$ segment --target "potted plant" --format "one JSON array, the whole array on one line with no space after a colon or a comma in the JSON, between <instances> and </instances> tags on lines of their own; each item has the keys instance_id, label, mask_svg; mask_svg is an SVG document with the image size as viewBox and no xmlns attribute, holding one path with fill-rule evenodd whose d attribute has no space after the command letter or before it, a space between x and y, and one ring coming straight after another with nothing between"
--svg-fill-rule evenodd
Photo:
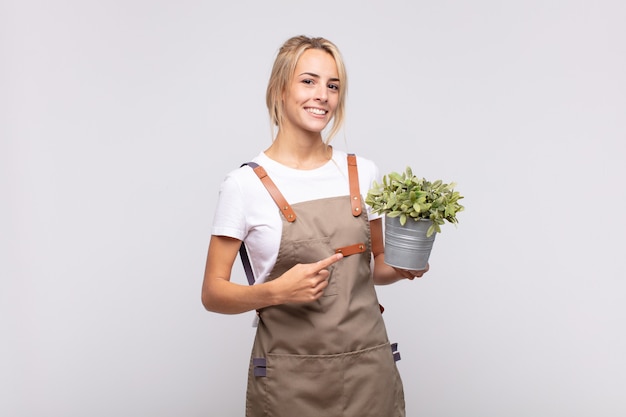
<instances>
[{"instance_id":1,"label":"potted plant","mask_svg":"<svg viewBox=\"0 0 626 417\"><path fill-rule=\"evenodd\" d=\"M463 197L459 192L454 190L455 183L444 183L440 180L431 182L423 178L417 178L409 167L402 173L392 172L383 176L382 183L374 182L372 188L368 191L365 202L372 208L373 212L385 215L385 263L395 267L411 270L420 270L425 268L437 233L441 233L441 225L447 222L457 225L457 213L465 209L459 202Z\"/></svg>"}]
</instances>

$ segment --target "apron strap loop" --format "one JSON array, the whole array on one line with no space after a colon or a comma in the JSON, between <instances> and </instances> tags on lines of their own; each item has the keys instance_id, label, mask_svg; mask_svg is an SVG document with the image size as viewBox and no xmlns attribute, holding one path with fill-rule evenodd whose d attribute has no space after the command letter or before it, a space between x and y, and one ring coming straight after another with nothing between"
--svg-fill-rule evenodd
<instances>
[{"instance_id":1,"label":"apron strap loop","mask_svg":"<svg viewBox=\"0 0 626 417\"><path fill-rule=\"evenodd\" d=\"M356 244L347 246L335 249L335 253L340 253L344 255L345 258L345 256L349 256L351 255L365 252L366 248L366 247L365 243L358 243Z\"/></svg>"},{"instance_id":2,"label":"apron strap loop","mask_svg":"<svg viewBox=\"0 0 626 417\"><path fill-rule=\"evenodd\" d=\"M254 358L252 359L253 369L253 373L255 377L266 377L266 359L264 358Z\"/></svg>"},{"instance_id":3,"label":"apron strap loop","mask_svg":"<svg viewBox=\"0 0 626 417\"><path fill-rule=\"evenodd\" d=\"M398 343L393 343L392 345L391 343L391 348L394 360L395 361L397 362L398 361L401 359L400 354L398 351Z\"/></svg>"}]
</instances>

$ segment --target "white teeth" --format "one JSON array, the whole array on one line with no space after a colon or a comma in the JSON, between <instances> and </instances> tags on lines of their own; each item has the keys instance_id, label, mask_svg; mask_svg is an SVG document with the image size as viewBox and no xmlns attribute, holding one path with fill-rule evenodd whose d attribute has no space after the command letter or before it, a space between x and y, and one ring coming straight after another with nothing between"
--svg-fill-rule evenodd
<instances>
[{"instance_id":1,"label":"white teeth","mask_svg":"<svg viewBox=\"0 0 626 417\"><path fill-rule=\"evenodd\" d=\"M326 111L321 109L313 108L307 108L306 110L309 112L314 113L312 114L322 115L326 114Z\"/></svg>"}]
</instances>

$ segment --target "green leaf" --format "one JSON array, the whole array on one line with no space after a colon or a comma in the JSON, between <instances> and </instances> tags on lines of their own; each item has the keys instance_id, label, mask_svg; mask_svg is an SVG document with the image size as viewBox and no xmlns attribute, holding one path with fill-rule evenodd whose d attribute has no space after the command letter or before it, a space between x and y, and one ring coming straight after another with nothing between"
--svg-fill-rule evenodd
<instances>
[{"instance_id":1,"label":"green leaf","mask_svg":"<svg viewBox=\"0 0 626 417\"><path fill-rule=\"evenodd\" d=\"M375 213L384 214L390 217L399 217L400 222L404 225L408 219L429 219L433 221L431 234L440 231L440 226L446 222L455 224L459 223L456 214L464 210L464 206L457 202L464 198L458 191L454 190L457 183L453 182L446 184L440 179L431 182L424 178L419 178L415 176L411 168L407 166L403 173L392 172L383 176L380 183L373 181L371 188L368 192L365 201Z\"/></svg>"}]
</instances>

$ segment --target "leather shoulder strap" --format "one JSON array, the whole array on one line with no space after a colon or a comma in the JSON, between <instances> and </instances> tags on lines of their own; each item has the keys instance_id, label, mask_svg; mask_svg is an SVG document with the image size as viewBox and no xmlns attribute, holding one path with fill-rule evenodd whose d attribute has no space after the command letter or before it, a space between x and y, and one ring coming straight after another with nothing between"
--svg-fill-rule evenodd
<instances>
[{"instance_id":1,"label":"leather shoulder strap","mask_svg":"<svg viewBox=\"0 0 626 417\"><path fill-rule=\"evenodd\" d=\"M287 221L291 222L295 221L296 217L295 213L291 207L286 201L276 186L267 174L264 168L253 162L249 162L241 165L242 166L248 165L252 168L272 197L278 206L281 212L285 217ZM253 285L255 281L253 270L251 264L244 242L242 242L239 250L240 256L249 285Z\"/></svg>"},{"instance_id":2,"label":"leather shoulder strap","mask_svg":"<svg viewBox=\"0 0 626 417\"><path fill-rule=\"evenodd\" d=\"M251 167L259 178L274 200L287 221L292 222L296 220L296 215L295 213L266 172L263 167L253 162L249 162L242 165L242 166L247 165Z\"/></svg>"},{"instance_id":3,"label":"leather shoulder strap","mask_svg":"<svg viewBox=\"0 0 626 417\"><path fill-rule=\"evenodd\" d=\"M361 200L361 196L358 177L357 160L355 154L348 154L347 158L348 164L348 172L350 188L350 196L352 211L353 216L357 217L361 215L362 209Z\"/></svg>"}]
</instances>

